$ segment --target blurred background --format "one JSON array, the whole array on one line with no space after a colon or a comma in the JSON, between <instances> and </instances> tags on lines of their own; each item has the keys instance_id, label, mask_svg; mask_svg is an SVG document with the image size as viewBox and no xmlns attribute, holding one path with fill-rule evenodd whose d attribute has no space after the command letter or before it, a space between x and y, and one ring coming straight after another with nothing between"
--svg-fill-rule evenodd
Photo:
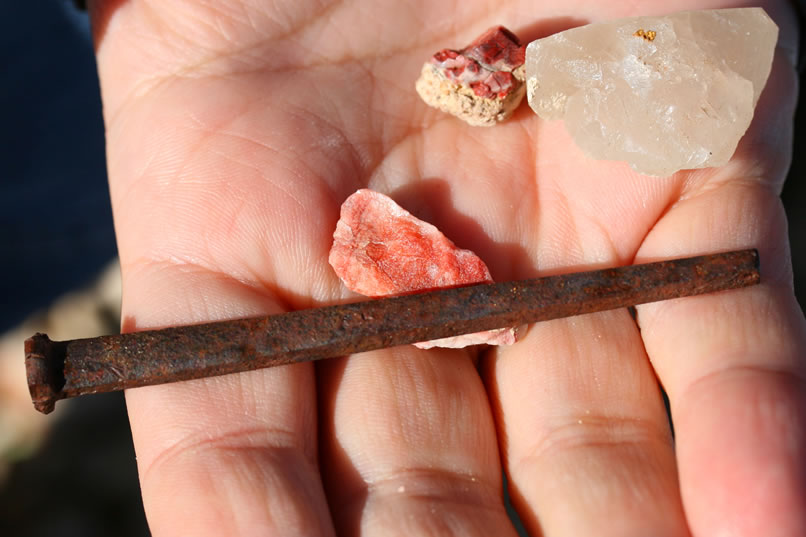
<instances>
[{"instance_id":1,"label":"blurred background","mask_svg":"<svg viewBox=\"0 0 806 537\"><path fill-rule=\"evenodd\" d=\"M96 71L87 18L67 0L43 0L39 2L13 2L5 6L4 30L0 35L2 62L0 154L0 251L5 252L0 281L0 367L0 536L148 536L138 485L134 453L122 395L112 394L81 398L57 405L57 411L46 417L33 411L24 381L22 341L38 330L58 340L113 333L119 330L120 280L105 171L103 123ZM795 159L783 196L789 220L797 293L802 307L806 302L806 242L796 235L806 229L806 160L803 156L806 110L798 110Z\"/></svg>"}]
</instances>

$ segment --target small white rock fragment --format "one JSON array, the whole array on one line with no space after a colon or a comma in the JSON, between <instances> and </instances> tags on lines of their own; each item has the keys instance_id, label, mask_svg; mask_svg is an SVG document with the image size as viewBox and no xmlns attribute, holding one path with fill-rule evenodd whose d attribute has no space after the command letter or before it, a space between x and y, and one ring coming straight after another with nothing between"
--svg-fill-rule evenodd
<instances>
[{"instance_id":1,"label":"small white rock fragment","mask_svg":"<svg viewBox=\"0 0 806 537\"><path fill-rule=\"evenodd\" d=\"M740 139L750 125L756 103L769 75L778 34L777 27L761 7L682 12L668 16L630 18L579 27L530 43L526 53L527 98L532 109L544 119L564 118L567 130L586 155L595 159L627 161L637 172L665 177L679 170L725 165L732 156Z\"/></svg>"}]
</instances>

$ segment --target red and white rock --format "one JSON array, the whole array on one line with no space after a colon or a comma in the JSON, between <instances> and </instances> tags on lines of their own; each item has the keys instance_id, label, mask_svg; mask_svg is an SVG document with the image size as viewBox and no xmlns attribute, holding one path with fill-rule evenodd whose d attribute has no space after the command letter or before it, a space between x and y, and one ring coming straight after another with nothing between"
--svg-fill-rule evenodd
<instances>
[{"instance_id":1,"label":"red and white rock","mask_svg":"<svg viewBox=\"0 0 806 537\"><path fill-rule=\"evenodd\" d=\"M489 126L508 118L524 97L524 73L525 49L514 34L501 25L490 29L462 50L444 49L436 53L424 65L416 85L417 92L427 104L458 117L472 125Z\"/></svg>"},{"instance_id":2,"label":"red and white rock","mask_svg":"<svg viewBox=\"0 0 806 537\"><path fill-rule=\"evenodd\" d=\"M398 205L390 198L373 190L361 189L346 199L341 208L341 216L334 233L334 242L329 255L329 263L348 288L365 296L376 297L398 295L421 291L479 283L492 282L489 271L483 261L471 251L458 248L434 226L415 217ZM436 346L457 348L482 343L497 345L514 343L516 339L515 328L495 330L419 343L419 348L430 348Z\"/></svg>"}]
</instances>

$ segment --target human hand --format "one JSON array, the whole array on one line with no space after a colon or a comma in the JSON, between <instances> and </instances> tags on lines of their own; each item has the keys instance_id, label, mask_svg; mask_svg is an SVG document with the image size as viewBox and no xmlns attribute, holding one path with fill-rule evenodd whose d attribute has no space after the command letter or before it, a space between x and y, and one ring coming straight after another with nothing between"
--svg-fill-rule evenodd
<instances>
[{"instance_id":1,"label":"human hand","mask_svg":"<svg viewBox=\"0 0 806 537\"><path fill-rule=\"evenodd\" d=\"M504 24L526 40L592 20L724 5L711 0L664 2L400 2L303 2L98 0L93 13L107 132L110 182L123 274L124 331L272 313L353 299L326 263L340 203L361 186L385 192L486 261L496 281L747 247L760 248L764 283L751 289L638 307L637 326L625 309L533 325L518 345L484 351L478 372L468 351L402 347L313 364L302 364L126 392L145 506L153 535L395 535L515 535L502 502L502 469L507 472L513 503L532 535L780 536L806 534L804 320L792 294L784 215L778 197L790 156L792 117L796 95L794 14L784 0L763 2L782 28L779 55L752 128L729 165L656 178L633 174L625 164L587 160L571 142L561 122L540 121L524 104L514 118L493 128L473 128L424 106L412 88L422 63L438 48L462 46L491 25ZM672 439L657 379L668 392L677 437Z\"/></svg>"}]
</instances>

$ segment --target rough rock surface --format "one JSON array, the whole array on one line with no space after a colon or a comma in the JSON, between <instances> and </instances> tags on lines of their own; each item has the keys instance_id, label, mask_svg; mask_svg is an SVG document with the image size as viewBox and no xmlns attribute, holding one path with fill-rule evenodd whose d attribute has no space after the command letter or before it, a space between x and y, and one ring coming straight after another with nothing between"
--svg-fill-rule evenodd
<instances>
[{"instance_id":1,"label":"rough rock surface","mask_svg":"<svg viewBox=\"0 0 806 537\"><path fill-rule=\"evenodd\" d=\"M588 156L597 159L626 161L637 171L652 175L665 176L681 169L721 166L729 160L751 121L756 103L769 75L778 32L777 26L760 7L682 12L664 17L637 17L579 27L530 43L526 53L527 96L530 105L537 114L546 119L563 118L572 137Z\"/></svg>"},{"instance_id":2,"label":"rough rock surface","mask_svg":"<svg viewBox=\"0 0 806 537\"><path fill-rule=\"evenodd\" d=\"M363 295L374 297L398 295L420 291L492 281L489 271L483 261L471 251L458 248L434 226L418 219L395 203L391 198L372 190L361 189L346 199L341 208L341 216L334 233L334 242L329 255L329 263L348 288ZM482 343L493 344L511 344L515 342L515 329L501 329L419 343L417 347L428 348L435 346L458 347Z\"/></svg>"},{"instance_id":3,"label":"rough rock surface","mask_svg":"<svg viewBox=\"0 0 806 537\"><path fill-rule=\"evenodd\" d=\"M524 94L523 68L525 49L514 34L501 25L487 31L467 47L461 50L444 49L436 53L424 65L416 85L417 92L428 105L454 115L475 126L490 126L509 117L521 101Z\"/></svg>"}]
</instances>

